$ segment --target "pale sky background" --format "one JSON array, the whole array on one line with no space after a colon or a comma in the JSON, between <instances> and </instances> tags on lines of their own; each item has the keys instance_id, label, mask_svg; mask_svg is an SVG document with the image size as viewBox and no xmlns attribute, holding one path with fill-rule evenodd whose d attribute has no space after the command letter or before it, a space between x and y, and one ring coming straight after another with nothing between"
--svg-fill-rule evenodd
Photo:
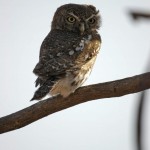
<instances>
[{"instance_id":1,"label":"pale sky background","mask_svg":"<svg viewBox=\"0 0 150 150\"><path fill-rule=\"evenodd\" d=\"M134 22L129 16L128 11L134 9L145 10L150 10L150 0L112 0L76 0L72 1L66 0L62 1L42 0L0 0L0 66L1 70L0 77L0 117L10 114L36 103L37 102L29 102L35 90L34 83L36 78L32 71L38 60L40 46L43 40L50 30L50 23L56 9L61 5L67 3L92 4L96 6L100 11L102 18L102 26L99 32L101 34L103 42L101 50L91 75L85 85L115 80L143 73L150 54L150 21L142 20L138 22ZM0 150L42 150L115 150L135 150L135 124L138 94L133 94L117 98L102 99L85 103L56 113L35 122L23 128L0 135ZM147 105L145 123L145 150L150 149L150 116L150 101Z\"/></svg>"}]
</instances>

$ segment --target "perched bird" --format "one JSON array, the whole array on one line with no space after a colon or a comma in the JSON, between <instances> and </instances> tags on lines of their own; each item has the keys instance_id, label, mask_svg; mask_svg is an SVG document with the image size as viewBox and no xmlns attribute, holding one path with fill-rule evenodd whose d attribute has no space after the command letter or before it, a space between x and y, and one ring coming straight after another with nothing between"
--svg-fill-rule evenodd
<instances>
[{"instance_id":1,"label":"perched bird","mask_svg":"<svg viewBox=\"0 0 150 150\"><path fill-rule=\"evenodd\" d=\"M101 45L101 38L97 31L100 27L101 19L99 12L93 5L66 4L59 7L55 12L51 26L51 30L46 37L43 42L41 46L40 51L39 61L35 67L33 73L38 76L36 83L36 87L39 86L32 99L40 100L44 97L49 93L53 96L60 94L64 97L67 97L83 84L88 77L92 69L94 64Z\"/></svg>"}]
</instances>

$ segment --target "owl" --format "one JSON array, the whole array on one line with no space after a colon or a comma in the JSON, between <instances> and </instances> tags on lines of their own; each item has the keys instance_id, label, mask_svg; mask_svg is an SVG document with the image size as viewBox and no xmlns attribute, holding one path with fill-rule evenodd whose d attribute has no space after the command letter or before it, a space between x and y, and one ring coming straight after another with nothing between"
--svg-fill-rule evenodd
<instances>
[{"instance_id":1,"label":"owl","mask_svg":"<svg viewBox=\"0 0 150 150\"><path fill-rule=\"evenodd\" d=\"M92 5L68 4L66 4L59 7L56 11L53 18L51 26L51 30L46 37L42 43L40 50L39 61L34 68L33 72L37 77L35 87L39 86L35 92L33 98L30 100L40 100L48 94L54 96L59 94L65 97L69 96L72 93L84 83L90 74L96 59L98 53L101 46L101 38L97 31L100 27L101 22L101 18L98 10Z\"/></svg>"}]
</instances>

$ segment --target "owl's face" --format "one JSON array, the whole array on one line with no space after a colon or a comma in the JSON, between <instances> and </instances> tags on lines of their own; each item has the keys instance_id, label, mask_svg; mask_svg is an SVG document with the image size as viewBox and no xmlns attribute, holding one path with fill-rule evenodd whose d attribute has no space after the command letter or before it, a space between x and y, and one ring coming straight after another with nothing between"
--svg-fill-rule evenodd
<instances>
[{"instance_id":1,"label":"owl's face","mask_svg":"<svg viewBox=\"0 0 150 150\"><path fill-rule=\"evenodd\" d=\"M80 34L82 34L86 32L90 32L96 30L100 27L100 22L101 22L100 18L99 11L97 11L95 7L91 5L85 5L71 4L67 4L58 8L56 12L55 13L52 23L52 29L68 30L69 31L76 32L80 32Z\"/></svg>"}]
</instances>

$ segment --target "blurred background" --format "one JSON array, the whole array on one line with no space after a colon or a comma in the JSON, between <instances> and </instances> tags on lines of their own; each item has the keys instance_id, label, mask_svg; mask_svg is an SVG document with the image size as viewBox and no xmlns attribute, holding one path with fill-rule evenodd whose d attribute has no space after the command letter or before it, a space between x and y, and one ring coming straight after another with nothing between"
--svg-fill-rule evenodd
<instances>
[{"instance_id":1,"label":"blurred background","mask_svg":"<svg viewBox=\"0 0 150 150\"><path fill-rule=\"evenodd\" d=\"M38 60L40 46L43 40L50 30L50 25L54 12L60 5L68 3L91 4L95 5L100 11L102 18L102 25L99 31L103 42L102 47L91 75L85 84L86 85L115 80L144 73L150 57L150 21L146 19L133 20L130 13L132 11L150 12L150 0L133 0L129 1L125 0L76 0L72 1L66 0L62 1L40 0L25 1L17 0L0 0L0 66L1 70L0 77L0 117L10 114L36 103L36 102L29 102L35 90L34 83L36 78L32 71ZM33 150L50 150L92 150L115 150L119 149L124 150L137 150L136 144L137 110L138 109L140 93L116 98L103 99L89 102L79 105L70 108L56 113L35 122L23 128L0 135L0 149L3 150ZM150 116L150 101L147 101L144 110L144 118L142 118L143 128L143 136L144 150L150 150ZM147 99L150 95L147 91Z\"/></svg>"}]
</instances>

